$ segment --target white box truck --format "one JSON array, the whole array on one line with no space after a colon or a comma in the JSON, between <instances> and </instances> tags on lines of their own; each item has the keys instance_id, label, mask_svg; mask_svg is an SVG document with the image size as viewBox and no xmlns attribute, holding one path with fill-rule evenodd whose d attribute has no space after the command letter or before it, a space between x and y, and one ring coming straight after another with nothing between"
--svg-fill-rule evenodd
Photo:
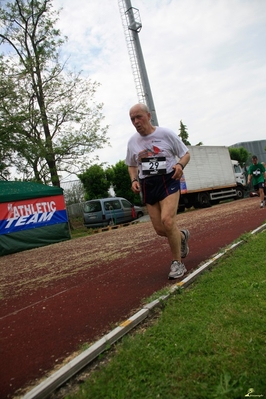
<instances>
[{"instance_id":1,"label":"white box truck","mask_svg":"<svg viewBox=\"0 0 266 399\"><path fill-rule=\"evenodd\" d=\"M224 146L188 146L189 151L191 156L190 161L184 170L183 176L181 179L181 194L179 206L179 211L192 207L199 208L208 207L219 202L219 201L231 198L238 199L243 198L246 185L246 178L241 167L236 160L232 162L228 148Z\"/></svg>"}]
</instances>

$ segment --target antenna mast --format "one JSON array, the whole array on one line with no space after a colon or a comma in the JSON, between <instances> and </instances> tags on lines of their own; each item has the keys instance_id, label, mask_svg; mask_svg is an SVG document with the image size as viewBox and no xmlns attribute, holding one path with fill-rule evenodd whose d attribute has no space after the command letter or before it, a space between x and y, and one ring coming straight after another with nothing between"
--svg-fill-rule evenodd
<instances>
[{"instance_id":1,"label":"antenna mast","mask_svg":"<svg viewBox=\"0 0 266 399\"><path fill-rule=\"evenodd\" d=\"M142 27L139 10L131 6L131 0L118 0L119 7L127 45L134 79L136 89L139 102L147 105L151 113L151 121L153 125L158 126L158 122L150 86L147 73L143 55L138 34Z\"/></svg>"}]
</instances>

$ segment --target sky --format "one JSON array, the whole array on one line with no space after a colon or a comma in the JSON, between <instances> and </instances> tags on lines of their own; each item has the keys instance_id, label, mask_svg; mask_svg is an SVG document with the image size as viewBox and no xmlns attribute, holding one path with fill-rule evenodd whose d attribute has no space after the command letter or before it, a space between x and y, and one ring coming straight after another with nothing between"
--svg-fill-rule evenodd
<instances>
[{"instance_id":1,"label":"sky","mask_svg":"<svg viewBox=\"0 0 266 399\"><path fill-rule=\"evenodd\" d=\"M131 0L131 5L139 10L142 24L139 36L159 125L170 128L179 134L180 120L187 126L188 138L192 146L202 141L203 145L229 146L240 142L266 139L266 0ZM61 9L58 24L62 34L68 36L68 41L62 48L62 56L69 57L68 68L82 72L82 76L101 83L95 96L97 101L104 104L103 111L105 118L102 125L109 125L108 135L111 146L98 151L99 161L111 166L124 159L128 140L135 130L129 118L129 108L139 101L135 85L121 18L118 0L53 0L54 9Z\"/></svg>"}]
</instances>

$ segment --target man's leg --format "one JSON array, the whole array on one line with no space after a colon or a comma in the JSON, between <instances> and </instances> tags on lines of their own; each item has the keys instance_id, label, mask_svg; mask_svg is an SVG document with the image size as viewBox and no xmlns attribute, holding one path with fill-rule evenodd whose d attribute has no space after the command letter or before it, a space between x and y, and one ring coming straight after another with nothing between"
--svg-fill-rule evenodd
<instances>
[{"instance_id":1,"label":"man's leg","mask_svg":"<svg viewBox=\"0 0 266 399\"><path fill-rule=\"evenodd\" d=\"M259 194L261 202L260 207L263 208L265 204L264 203L264 189L265 188L261 187L259 189Z\"/></svg>"},{"instance_id":2,"label":"man's leg","mask_svg":"<svg viewBox=\"0 0 266 399\"><path fill-rule=\"evenodd\" d=\"M264 190L262 186L260 189L259 187L259 192L260 200L263 201L264 199Z\"/></svg>"},{"instance_id":3,"label":"man's leg","mask_svg":"<svg viewBox=\"0 0 266 399\"><path fill-rule=\"evenodd\" d=\"M176 217L180 193L179 191L166 197L165 199L154 205L147 204L147 209L155 230L158 235L167 237L172 254L173 260L177 260L181 262L181 234L177 226L176 221Z\"/></svg>"}]
</instances>

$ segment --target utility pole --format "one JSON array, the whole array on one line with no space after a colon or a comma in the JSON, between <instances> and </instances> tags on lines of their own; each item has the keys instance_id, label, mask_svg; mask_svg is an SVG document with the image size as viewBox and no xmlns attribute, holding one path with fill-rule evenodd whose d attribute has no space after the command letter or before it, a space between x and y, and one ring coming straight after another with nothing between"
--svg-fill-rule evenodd
<instances>
[{"instance_id":1,"label":"utility pole","mask_svg":"<svg viewBox=\"0 0 266 399\"><path fill-rule=\"evenodd\" d=\"M139 102L147 105L151 113L151 123L156 126L158 126L158 122L150 86L146 68L138 34L142 27L139 10L131 6L131 0L118 0L119 7L123 26L130 59L134 79Z\"/></svg>"}]
</instances>

